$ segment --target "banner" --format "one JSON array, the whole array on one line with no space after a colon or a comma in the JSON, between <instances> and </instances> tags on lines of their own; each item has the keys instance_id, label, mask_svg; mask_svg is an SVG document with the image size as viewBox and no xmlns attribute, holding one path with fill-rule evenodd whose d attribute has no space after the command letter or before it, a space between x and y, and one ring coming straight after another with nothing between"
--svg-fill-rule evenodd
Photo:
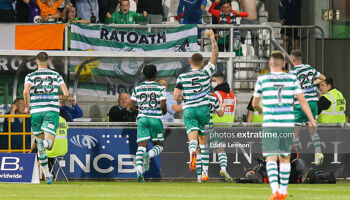
<instances>
[{"instance_id":1,"label":"banner","mask_svg":"<svg viewBox=\"0 0 350 200\"><path fill-rule=\"evenodd\" d=\"M157 66L158 74L158 78L164 78L168 83L168 91L172 91L178 75L191 69L187 58L180 59L178 58L86 58L84 59L75 57L70 59L70 79L74 80L76 74L79 68L83 64L85 64L80 74L78 88L78 95L85 95L87 94L95 96L115 98L119 93L124 92L131 94L134 86L143 81L142 67L146 64L151 63ZM69 85L72 93L73 84Z\"/></svg>"},{"instance_id":2,"label":"banner","mask_svg":"<svg viewBox=\"0 0 350 200\"><path fill-rule=\"evenodd\" d=\"M36 154L32 153L0 153L0 182L4 182L29 183L40 183L39 180L39 174Z\"/></svg>"},{"instance_id":3,"label":"banner","mask_svg":"<svg viewBox=\"0 0 350 200\"><path fill-rule=\"evenodd\" d=\"M136 129L78 129L70 128L68 131L68 152L65 157L65 167L62 167L68 178L88 178L136 178L136 162L135 155L137 150L136 135ZM145 177L149 177L160 178L160 156L156 157L151 159L150 170L145 173ZM152 144L149 144L148 149L152 148Z\"/></svg>"},{"instance_id":4,"label":"banner","mask_svg":"<svg viewBox=\"0 0 350 200\"><path fill-rule=\"evenodd\" d=\"M17 25L15 29L15 49L18 50L63 50L63 43L65 24L49 24L47 25Z\"/></svg>"},{"instance_id":5,"label":"banner","mask_svg":"<svg viewBox=\"0 0 350 200\"><path fill-rule=\"evenodd\" d=\"M176 28L169 28L154 32L149 32L141 30L126 28L117 28L104 25L97 25L91 26L80 24L71 24L71 38L70 42L72 50L85 50L92 49L96 51L109 51L113 52L124 51L130 51L137 52L141 51L168 52L179 52L198 51L197 36L197 25L186 25Z\"/></svg>"},{"instance_id":6,"label":"banner","mask_svg":"<svg viewBox=\"0 0 350 200\"><path fill-rule=\"evenodd\" d=\"M100 128L93 127L85 129L75 128L68 129L69 145L69 150L65 157L65 167L63 168L68 178L84 179L95 178L136 178L136 174L135 155L137 147L136 138L136 128ZM145 177L168 179L194 179L197 175L188 168L189 157L188 146L188 140L185 128L165 128L165 134L164 149L160 156L151 159L150 171L145 174ZM299 158L303 160L308 168L312 167L322 171L332 172L338 177L346 177L350 176L349 165L350 167L349 145L343 139L348 137L348 129L343 128L337 129L319 128L318 133L321 139L322 152L325 156L323 164L317 168L314 164L315 157L313 151L301 151ZM245 134L245 137L237 137L231 143L250 144L249 147L233 146L229 146L222 148L227 154L227 170L230 175L235 178L245 176L246 170L254 167L258 165L257 159L262 158L262 154L253 149L262 149L261 142L257 142L255 138L249 138L249 134ZM213 179L223 179L220 175L220 163L217 153L214 151L210 153L210 159L209 176ZM250 133L255 132L258 128L248 127L243 128L237 127L232 128L217 128L216 131L220 133L234 133L238 136L238 133ZM312 148L311 138L306 128L303 128L300 140L302 149ZM153 146L149 145L148 150Z\"/></svg>"}]
</instances>

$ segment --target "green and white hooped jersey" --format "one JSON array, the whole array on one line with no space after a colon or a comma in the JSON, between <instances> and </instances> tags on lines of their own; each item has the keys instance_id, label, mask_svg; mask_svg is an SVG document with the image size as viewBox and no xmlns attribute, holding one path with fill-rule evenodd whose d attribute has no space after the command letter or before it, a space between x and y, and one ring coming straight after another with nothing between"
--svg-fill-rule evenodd
<instances>
[{"instance_id":1,"label":"green and white hooped jersey","mask_svg":"<svg viewBox=\"0 0 350 200\"><path fill-rule=\"evenodd\" d=\"M64 81L62 77L59 73L49 69L43 68L44 69L39 69L31 73L26 75L25 80L25 84L31 84L30 93L30 114L52 111L59 113L59 105L58 90L60 85L64 84Z\"/></svg>"},{"instance_id":2,"label":"green and white hooped jersey","mask_svg":"<svg viewBox=\"0 0 350 200\"><path fill-rule=\"evenodd\" d=\"M212 74L215 69L215 65L209 62L203 69L199 70L190 70L192 71L186 73L180 74L177 80L176 85L175 87L182 90L182 93L184 97L183 108L184 109L191 107L195 107L208 104L207 103L207 95L210 89L210 82Z\"/></svg>"},{"instance_id":3,"label":"green and white hooped jersey","mask_svg":"<svg viewBox=\"0 0 350 200\"><path fill-rule=\"evenodd\" d=\"M209 125L210 126L212 127L213 126L213 122L212 119L213 115L216 111L220 111L221 110L220 106L219 101L216 97L211 94L208 94L208 101L207 101L209 105L210 122Z\"/></svg>"},{"instance_id":4,"label":"green and white hooped jersey","mask_svg":"<svg viewBox=\"0 0 350 200\"><path fill-rule=\"evenodd\" d=\"M160 101L162 100L166 100L166 91L165 87L154 81L146 81L144 82L139 84L133 91L131 99L137 102L138 110L138 118L141 117L148 117L162 119L162 113L160 105Z\"/></svg>"},{"instance_id":5,"label":"green and white hooped jersey","mask_svg":"<svg viewBox=\"0 0 350 200\"><path fill-rule=\"evenodd\" d=\"M319 72L314 68L309 65L301 64L302 65L295 66L289 73L296 76L300 83L301 88L303 92L304 96L307 101L318 101L318 99L316 91L316 87L314 83L314 79L320 76L320 72ZM296 97L295 100L295 104L299 104L299 102Z\"/></svg>"},{"instance_id":6,"label":"green and white hooped jersey","mask_svg":"<svg viewBox=\"0 0 350 200\"><path fill-rule=\"evenodd\" d=\"M265 75L259 76L255 86L254 97L262 97L263 109L263 127L293 127L295 123L294 112L293 108L294 96L298 94L302 93L299 82L295 75L288 74L283 72L273 72Z\"/></svg>"}]
</instances>

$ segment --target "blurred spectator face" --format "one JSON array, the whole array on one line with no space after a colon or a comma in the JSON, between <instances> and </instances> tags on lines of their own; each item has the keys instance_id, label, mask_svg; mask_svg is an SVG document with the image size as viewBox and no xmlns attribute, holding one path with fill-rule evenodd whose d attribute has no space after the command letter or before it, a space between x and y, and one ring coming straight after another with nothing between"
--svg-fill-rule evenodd
<instances>
[{"instance_id":1,"label":"blurred spectator face","mask_svg":"<svg viewBox=\"0 0 350 200\"><path fill-rule=\"evenodd\" d=\"M17 108L16 113L20 114L24 114L25 113L24 109L25 111L25 103L23 99L21 99L17 101L16 104Z\"/></svg>"},{"instance_id":2,"label":"blurred spectator face","mask_svg":"<svg viewBox=\"0 0 350 200\"><path fill-rule=\"evenodd\" d=\"M76 16L76 8L75 7L71 7L68 12L68 19L73 20Z\"/></svg>"},{"instance_id":3,"label":"blurred spectator face","mask_svg":"<svg viewBox=\"0 0 350 200\"><path fill-rule=\"evenodd\" d=\"M123 13L125 16L127 14L130 8L130 4L128 0L124 0L120 2L120 9Z\"/></svg>"},{"instance_id":4,"label":"blurred spectator face","mask_svg":"<svg viewBox=\"0 0 350 200\"><path fill-rule=\"evenodd\" d=\"M128 94L126 93L120 93L118 99L118 103L122 108L126 108L128 105L130 101L130 98Z\"/></svg>"},{"instance_id":5,"label":"blurred spectator face","mask_svg":"<svg viewBox=\"0 0 350 200\"><path fill-rule=\"evenodd\" d=\"M55 4L55 0L46 0L46 3L48 7L53 7Z\"/></svg>"},{"instance_id":6,"label":"blurred spectator face","mask_svg":"<svg viewBox=\"0 0 350 200\"><path fill-rule=\"evenodd\" d=\"M321 90L322 94L326 94L330 89L331 91L331 84L328 85L325 81L321 82L319 85L319 89Z\"/></svg>"},{"instance_id":7,"label":"blurred spectator face","mask_svg":"<svg viewBox=\"0 0 350 200\"><path fill-rule=\"evenodd\" d=\"M232 10L231 5L232 4L226 3L221 6L221 10L225 15L229 15L230 11Z\"/></svg>"},{"instance_id":8,"label":"blurred spectator face","mask_svg":"<svg viewBox=\"0 0 350 200\"><path fill-rule=\"evenodd\" d=\"M162 79L160 79L159 78L158 83L162 85L167 89L168 87L168 82L167 84L166 80Z\"/></svg>"}]
</instances>

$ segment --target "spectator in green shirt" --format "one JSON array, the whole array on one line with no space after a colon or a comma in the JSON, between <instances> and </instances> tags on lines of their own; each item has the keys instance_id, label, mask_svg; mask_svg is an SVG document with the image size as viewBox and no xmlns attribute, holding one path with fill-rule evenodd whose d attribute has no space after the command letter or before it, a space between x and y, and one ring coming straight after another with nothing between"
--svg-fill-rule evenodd
<instances>
[{"instance_id":1,"label":"spectator in green shirt","mask_svg":"<svg viewBox=\"0 0 350 200\"><path fill-rule=\"evenodd\" d=\"M116 12L114 12L110 19L107 15L106 21L107 23L112 24L112 23L119 24L134 24L140 22L148 21L148 15L146 11L143 11L143 15L139 13L137 13L133 11L129 11L130 5L130 4L129 0L121 0L120 3L120 11Z\"/></svg>"}]
</instances>

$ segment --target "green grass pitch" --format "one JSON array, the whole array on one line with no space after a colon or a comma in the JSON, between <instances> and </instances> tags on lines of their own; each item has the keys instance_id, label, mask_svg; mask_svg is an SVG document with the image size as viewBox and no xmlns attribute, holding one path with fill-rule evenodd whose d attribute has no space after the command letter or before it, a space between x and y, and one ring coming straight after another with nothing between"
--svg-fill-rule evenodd
<instances>
[{"instance_id":1,"label":"green grass pitch","mask_svg":"<svg viewBox=\"0 0 350 200\"><path fill-rule=\"evenodd\" d=\"M271 194L269 184L246 184L224 183L211 182L205 183L179 182L149 182L145 183L129 182L75 181L69 182L57 182L52 185L48 185L43 182L40 184L12 184L4 183L0 184L0 200L11 199L21 200L26 199L91 199L95 200L100 199L150 199L154 200L161 199L228 199L238 200L255 199L253 200L263 199L267 200ZM329 199L340 200L350 199L350 184L342 183L327 185L329 184L317 185L295 184L289 185L289 196L287 199L305 200L320 199L331 200Z\"/></svg>"}]
</instances>

